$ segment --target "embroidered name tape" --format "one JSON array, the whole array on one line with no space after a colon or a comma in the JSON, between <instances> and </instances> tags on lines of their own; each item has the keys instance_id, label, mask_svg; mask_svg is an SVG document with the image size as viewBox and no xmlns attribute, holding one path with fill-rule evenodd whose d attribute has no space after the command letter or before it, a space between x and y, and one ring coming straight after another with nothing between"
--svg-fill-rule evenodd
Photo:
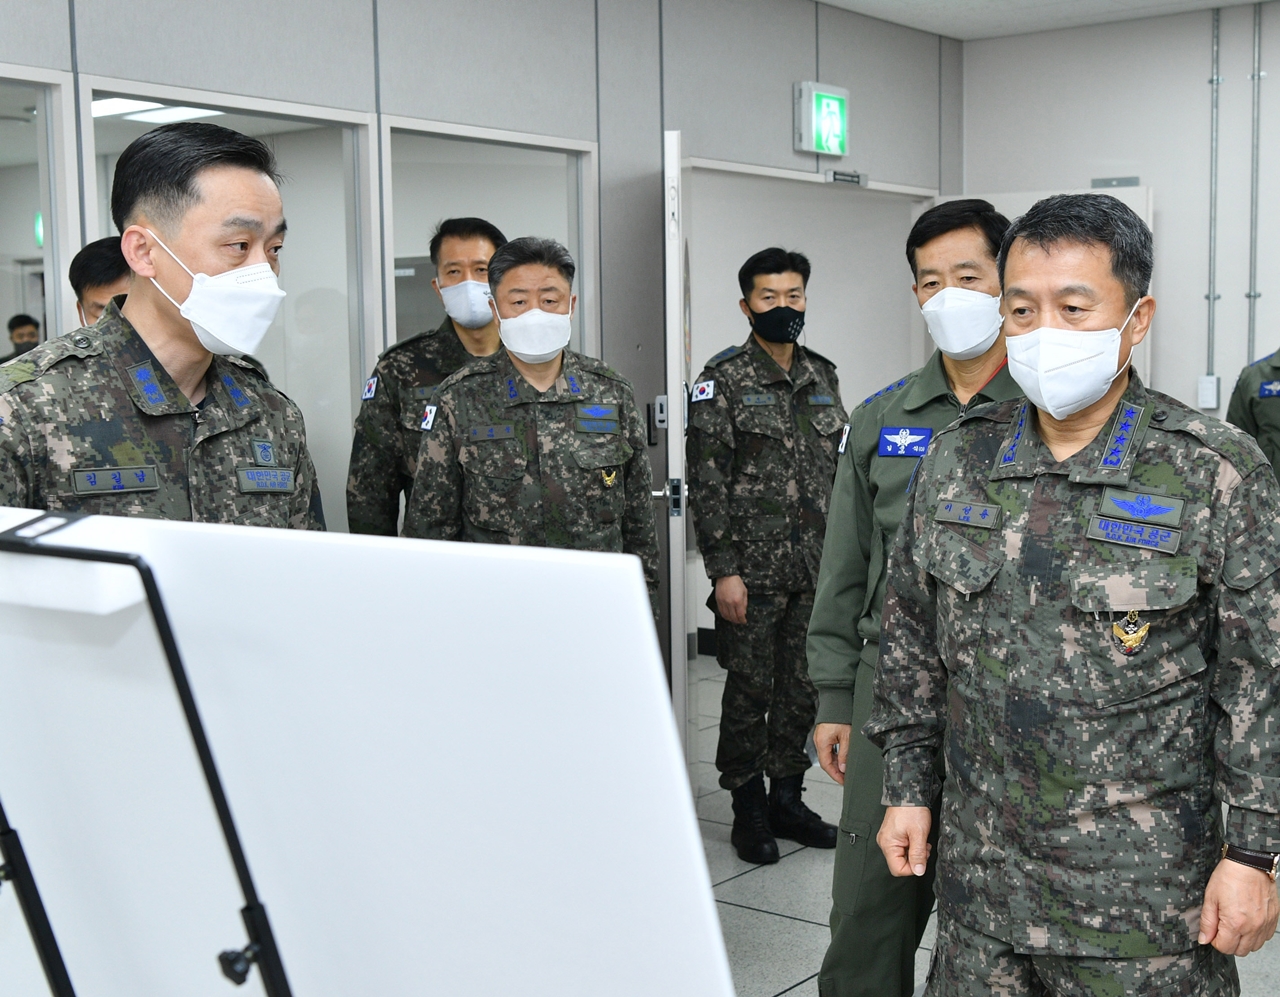
<instances>
[{"instance_id":1,"label":"embroidered name tape","mask_svg":"<svg viewBox=\"0 0 1280 997\"><path fill-rule=\"evenodd\" d=\"M1103 515L1132 521L1172 527L1177 527L1181 522L1185 504L1181 499L1108 487L1104 489L1100 511Z\"/></svg>"},{"instance_id":2,"label":"embroidered name tape","mask_svg":"<svg viewBox=\"0 0 1280 997\"><path fill-rule=\"evenodd\" d=\"M714 391L715 387L714 380L710 380L696 383L692 390L691 398L692 402L696 402L710 400L714 398Z\"/></svg>"},{"instance_id":3,"label":"embroidered name tape","mask_svg":"<svg viewBox=\"0 0 1280 997\"><path fill-rule=\"evenodd\" d=\"M765 393L761 394L750 394L742 396L742 403L747 406L771 406L777 404L777 398L775 394L771 393Z\"/></svg>"},{"instance_id":4,"label":"embroidered name tape","mask_svg":"<svg viewBox=\"0 0 1280 997\"><path fill-rule=\"evenodd\" d=\"M159 489L157 469L155 465L141 465L73 471L72 476L73 489L76 494L85 495L112 492L139 491L153 491Z\"/></svg>"},{"instance_id":5,"label":"embroidered name tape","mask_svg":"<svg viewBox=\"0 0 1280 997\"><path fill-rule=\"evenodd\" d=\"M1115 519L1109 517L1094 515L1090 520L1086 535L1091 538L1108 542L1137 547L1158 550L1172 554L1176 552L1180 543L1181 531Z\"/></svg>"},{"instance_id":6,"label":"embroidered name tape","mask_svg":"<svg viewBox=\"0 0 1280 997\"><path fill-rule=\"evenodd\" d=\"M1001 510L999 506L959 501L941 501L934 516L936 521L954 523L988 529L995 529L999 522Z\"/></svg>"},{"instance_id":7,"label":"embroidered name tape","mask_svg":"<svg viewBox=\"0 0 1280 997\"><path fill-rule=\"evenodd\" d=\"M467 438L473 442L485 440L513 439L515 435L513 424L502 424L493 426L472 426L467 431Z\"/></svg>"},{"instance_id":8,"label":"embroidered name tape","mask_svg":"<svg viewBox=\"0 0 1280 997\"><path fill-rule=\"evenodd\" d=\"M878 456L900 456L921 457L925 455L933 433L932 428L914 427L894 427L886 426L881 429L878 451Z\"/></svg>"},{"instance_id":9,"label":"embroidered name tape","mask_svg":"<svg viewBox=\"0 0 1280 997\"><path fill-rule=\"evenodd\" d=\"M378 381L378 376L373 376L367 380L361 395L361 400L369 400L375 397Z\"/></svg>"},{"instance_id":10,"label":"embroidered name tape","mask_svg":"<svg viewBox=\"0 0 1280 997\"><path fill-rule=\"evenodd\" d=\"M838 448L838 453L843 454L845 453L848 439L850 434L851 428L850 424L846 423L843 428L842 434Z\"/></svg>"},{"instance_id":11,"label":"embroidered name tape","mask_svg":"<svg viewBox=\"0 0 1280 997\"><path fill-rule=\"evenodd\" d=\"M273 442L254 438L251 442L255 464L259 466L276 466L276 457Z\"/></svg>"},{"instance_id":12,"label":"embroidered name tape","mask_svg":"<svg viewBox=\"0 0 1280 997\"><path fill-rule=\"evenodd\" d=\"M830 395L818 394L808 396L808 401L810 405L819 406L829 406L834 404L834 397Z\"/></svg>"},{"instance_id":13,"label":"embroidered name tape","mask_svg":"<svg viewBox=\"0 0 1280 997\"><path fill-rule=\"evenodd\" d=\"M579 418L575 420L576 432L589 433L620 434L620 425L618 421L605 419L585 419Z\"/></svg>"},{"instance_id":14,"label":"embroidered name tape","mask_svg":"<svg viewBox=\"0 0 1280 997\"><path fill-rule=\"evenodd\" d=\"M295 475L293 469L279 468L250 468L237 470L240 493L272 492L281 493L293 493L295 489Z\"/></svg>"},{"instance_id":15,"label":"embroidered name tape","mask_svg":"<svg viewBox=\"0 0 1280 997\"><path fill-rule=\"evenodd\" d=\"M425 432L432 429L438 406L430 404L425 406L423 416L420 425L420 429Z\"/></svg>"},{"instance_id":16,"label":"embroidered name tape","mask_svg":"<svg viewBox=\"0 0 1280 997\"><path fill-rule=\"evenodd\" d=\"M1260 384L1258 398L1280 397L1280 380L1274 380L1272 381L1265 381Z\"/></svg>"}]
</instances>

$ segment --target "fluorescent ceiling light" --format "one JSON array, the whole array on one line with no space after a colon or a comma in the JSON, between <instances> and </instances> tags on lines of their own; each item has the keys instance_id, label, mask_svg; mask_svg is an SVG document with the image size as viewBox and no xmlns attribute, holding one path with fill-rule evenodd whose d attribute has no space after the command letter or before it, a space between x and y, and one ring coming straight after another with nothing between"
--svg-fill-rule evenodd
<instances>
[{"instance_id":1,"label":"fluorescent ceiling light","mask_svg":"<svg viewBox=\"0 0 1280 997\"><path fill-rule=\"evenodd\" d=\"M160 107L155 110L145 110L138 113L125 115L125 120L156 124L162 124L193 120L222 115L223 111L183 106Z\"/></svg>"},{"instance_id":2,"label":"fluorescent ceiling light","mask_svg":"<svg viewBox=\"0 0 1280 997\"><path fill-rule=\"evenodd\" d=\"M91 105L93 117L113 116L134 112L138 112L161 107L160 103L124 98L105 98L93 100Z\"/></svg>"}]
</instances>

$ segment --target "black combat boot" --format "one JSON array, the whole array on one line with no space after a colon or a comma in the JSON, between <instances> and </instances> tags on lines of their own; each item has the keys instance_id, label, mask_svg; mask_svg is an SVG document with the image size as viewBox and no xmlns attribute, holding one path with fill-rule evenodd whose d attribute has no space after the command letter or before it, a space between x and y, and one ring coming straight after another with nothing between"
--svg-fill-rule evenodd
<instances>
[{"instance_id":1,"label":"black combat boot","mask_svg":"<svg viewBox=\"0 0 1280 997\"><path fill-rule=\"evenodd\" d=\"M768 814L768 805L763 776L758 774L747 783L731 791L734 820L731 835L731 841L741 859L756 864L769 864L779 862L779 853L776 841L770 829Z\"/></svg>"},{"instance_id":2,"label":"black combat boot","mask_svg":"<svg viewBox=\"0 0 1280 997\"><path fill-rule=\"evenodd\" d=\"M792 776L772 779L769 796L769 817L770 825L776 835L814 848L834 848L837 840L837 828L823 821L819 815L802 802L803 782L803 773Z\"/></svg>"}]
</instances>

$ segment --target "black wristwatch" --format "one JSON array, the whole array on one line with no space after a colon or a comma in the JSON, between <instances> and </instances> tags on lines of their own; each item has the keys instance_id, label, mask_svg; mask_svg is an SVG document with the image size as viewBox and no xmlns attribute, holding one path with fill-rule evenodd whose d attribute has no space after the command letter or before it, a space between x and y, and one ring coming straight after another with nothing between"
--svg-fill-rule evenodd
<instances>
[{"instance_id":1,"label":"black wristwatch","mask_svg":"<svg viewBox=\"0 0 1280 997\"><path fill-rule=\"evenodd\" d=\"M1266 873L1274 883L1277 879L1277 873L1280 869L1280 853L1263 852L1248 850L1224 843L1221 854L1221 858L1231 860Z\"/></svg>"}]
</instances>

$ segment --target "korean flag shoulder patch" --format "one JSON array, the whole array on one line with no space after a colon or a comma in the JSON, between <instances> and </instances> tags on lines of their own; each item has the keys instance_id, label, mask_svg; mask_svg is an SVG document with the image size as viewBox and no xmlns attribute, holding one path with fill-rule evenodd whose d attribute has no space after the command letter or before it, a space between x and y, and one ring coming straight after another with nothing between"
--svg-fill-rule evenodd
<instances>
[{"instance_id":1,"label":"korean flag shoulder patch","mask_svg":"<svg viewBox=\"0 0 1280 997\"><path fill-rule=\"evenodd\" d=\"M375 397L378 381L377 375L370 377L366 382L361 397L362 400L369 400Z\"/></svg>"},{"instance_id":2,"label":"korean flag shoulder patch","mask_svg":"<svg viewBox=\"0 0 1280 997\"><path fill-rule=\"evenodd\" d=\"M851 429L851 425L846 423L843 428L842 434L838 448L838 454L844 454L847 448L847 444Z\"/></svg>"},{"instance_id":3,"label":"korean flag shoulder patch","mask_svg":"<svg viewBox=\"0 0 1280 997\"><path fill-rule=\"evenodd\" d=\"M421 430L425 432L432 429L436 415L438 406L433 404L429 404L425 406L423 415L420 426Z\"/></svg>"},{"instance_id":4,"label":"korean flag shoulder patch","mask_svg":"<svg viewBox=\"0 0 1280 997\"><path fill-rule=\"evenodd\" d=\"M710 400L714 398L715 386L714 380L709 380L696 383L693 387L691 401L696 402Z\"/></svg>"}]
</instances>

